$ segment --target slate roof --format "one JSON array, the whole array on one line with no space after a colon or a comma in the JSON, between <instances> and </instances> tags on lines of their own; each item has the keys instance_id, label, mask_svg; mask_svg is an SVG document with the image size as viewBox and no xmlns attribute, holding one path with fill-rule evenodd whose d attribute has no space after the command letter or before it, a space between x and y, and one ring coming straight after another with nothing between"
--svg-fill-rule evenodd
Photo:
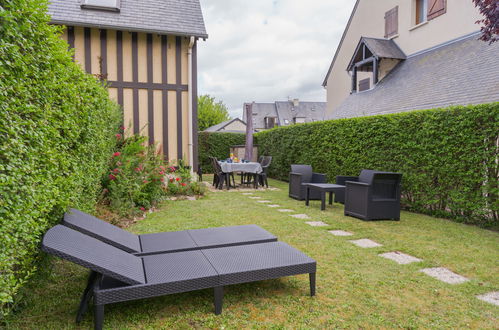
<instances>
[{"instance_id":1,"label":"slate roof","mask_svg":"<svg viewBox=\"0 0 499 330\"><path fill-rule=\"evenodd\" d=\"M428 109L458 105L479 104L499 101L499 47L499 43L490 44L477 40L479 34L473 34L409 56L397 66L371 90L355 93L348 96L341 105L328 115L327 119L345 118L402 112L419 109Z\"/></svg>"},{"instance_id":2,"label":"slate roof","mask_svg":"<svg viewBox=\"0 0 499 330\"><path fill-rule=\"evenodd\" d=\"M265 117L276 117L278 126L285 126L293 124L294 118L305 118L305 122L319 121L324 119L326 107L326 102L317 102L299 101L298 107L294 107L293 101L277 101L273 103L253 103L253 107L252 109L255 129L260 129L265 128ZM242 119L246 121L246 114L245 112Z\"/></svg>"},{"instance_id":3,"label":"slate roof","mask_svg":"<svg viewBox=\"0 0 499 330\"><path fill-rule=\"evenodd\" d=\"M404 53L394 41L390 39L384 39L374 38L362 37L360 41L365 43L371 52L379 58L405 59L407 57Z\"/></svg>"},{"instance_id":4,"label":"slate roof","mask_svg":"<svg viewBox=\"0 0 499 330\"><path fill-rule=\"evenodd\" d=\"M50 0L48 11L52 18L52 23L65 25L76 26L94 27L99 28L174 35L181 36L194 36L204 38L208 37L205 28L203 17L199 0L121 0L120 12L114 12L98 10L81 9L79 0Z\"/></svg>"},{"instance_id":5,"label":"slate roof","mask_svg":"<svg viewBox=\"0 0 499 330\"><path fill-rule=\"evenodd\" d=\"M216 125L214 125L204 130L206 132L217 132L222 130L222 129L235 121L239 121L246 125L246 123L240 119L238 118L234 118ZM223 132L239 133L243 131L229 130L223 130Z\"/></svg>"}]
</instances>

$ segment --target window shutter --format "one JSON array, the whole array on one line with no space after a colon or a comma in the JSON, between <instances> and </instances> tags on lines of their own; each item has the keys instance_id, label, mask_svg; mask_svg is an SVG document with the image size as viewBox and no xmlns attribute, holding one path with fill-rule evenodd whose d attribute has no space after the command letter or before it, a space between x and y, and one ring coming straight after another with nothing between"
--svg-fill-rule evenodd
<instances>
[{"instance_id":1,"label":"window shutter","mask_svg":"<svg viewBox=\"0 0 499 330\"><path fill-rule=\"evenodd\" d=\"M360 80L359 83L359 92L367 90L371 89L370 88L370 78L365 78L367 79Z\"/></svg>"},{"instance_id":2,"label":"window shutter","mask_svg":"<svg viewBox=\"0 0 499 330\"><path fill-rule=\"evenodd\" d=\"M385 13L385 38L388 38L398 33L398 5Z\"/></svg>"},{"instance_id":3,"label":"window shutter","mask_svg":"<svg viewBox=\"0 0 499 330\"><path fill-rule=\"evenodd\" d=\"M446 13L446 0L429 0L428 3L428 8L427 19L430 20L435 18L445 13Z\"/></svg>"}]
</instances>

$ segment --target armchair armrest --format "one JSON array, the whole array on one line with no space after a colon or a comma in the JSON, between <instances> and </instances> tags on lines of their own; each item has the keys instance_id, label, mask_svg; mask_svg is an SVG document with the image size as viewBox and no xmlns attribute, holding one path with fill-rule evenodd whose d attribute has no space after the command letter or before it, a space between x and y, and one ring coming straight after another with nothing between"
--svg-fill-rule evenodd
<instances>
[{"instance_id":1,"label":"armchair armrest","mask_svg":"<svg viewBox=\"0 0 499 330\"><path fill-rule=\"evenodd\" d=\"M336 177L336 184L345 185L345 182L348 181L358 181L358 176L345 176L339 175L337 176Z\"/></svg>"},{"instance_id":2,"label":"armchair armrest","mask_svg":"<svg viewBox=\"0 0 499 330\"><path fill-rule=\"evenodd\" d=\"M326 174L318 173L313 173L312 176L311 182L316 183L327 183L327 181Z\"/></svg>"},{"instance_id":3,"label":"armchair armrest","mask_svg":"<svg viewBox=\"0 0 499 330\"><path fill-rule=\"evenodd\" d=\"M345 185L347 186L351 185L352 186L361 186L367 187L371 186L367 183L354 181L345 181Z\"/></svg>"}]
</instances>

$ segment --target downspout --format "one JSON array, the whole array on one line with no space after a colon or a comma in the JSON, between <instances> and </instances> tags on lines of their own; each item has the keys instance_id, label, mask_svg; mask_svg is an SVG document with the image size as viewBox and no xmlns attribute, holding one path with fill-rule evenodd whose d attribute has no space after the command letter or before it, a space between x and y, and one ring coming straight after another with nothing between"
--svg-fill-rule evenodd
<instances>
[{"instance_id":1,"label":"downspout","mask_svg":"<svg viewBox=\"0 0 499 330\"><path fill-rule=\"evenodd\" d=\"M191 173L194 178L194 156L193 147L194 143L193 138L193 103L192 99L193 93L193 89L192 82L193 84L192 73L192 49L194 45L195 41L195 37L191 35L188 50L188 108L188 129L189 135L188 140L189 162L191 169Z\"/></svg>"}]
</instances>

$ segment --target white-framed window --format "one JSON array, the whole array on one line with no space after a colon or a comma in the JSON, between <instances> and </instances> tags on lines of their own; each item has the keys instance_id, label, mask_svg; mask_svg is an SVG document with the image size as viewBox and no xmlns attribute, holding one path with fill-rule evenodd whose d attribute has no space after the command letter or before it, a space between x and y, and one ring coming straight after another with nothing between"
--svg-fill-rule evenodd
<instances>
[{"instance_id":1,"label":"white-framed window","mask_svg":"<svg viewBox=\"0 0 499 330\"><path fill-rule=\"evenodd\" d=\"M81 8L84 9L92 9L99 10L114 11L119 12L120 10L120 0L82 0L81 3Z\"/></svg>"},{"instance_id":2,"label":"white-framed window","mask_svg":"<svg viewBox=\"0 0 499 330\"><path fill-rule=\"evenodd\" d=\"M415 25L417 25L427 21L428 4L428 0L415 0Z\"/></svg>"}]
</instances>

